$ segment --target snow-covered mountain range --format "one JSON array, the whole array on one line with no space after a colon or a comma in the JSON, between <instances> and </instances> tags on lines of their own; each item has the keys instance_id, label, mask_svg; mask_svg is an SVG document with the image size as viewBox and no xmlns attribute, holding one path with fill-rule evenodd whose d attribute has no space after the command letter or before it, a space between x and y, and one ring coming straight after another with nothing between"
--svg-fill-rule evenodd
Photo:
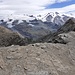
<instances>
[{"instance_id":1,"label":"snow-covered mountain range","mask_svg":"<svg viewBox=\"0 0 75 75\"><path fill-rule=\"evenodd\" d=\"M14 31L16 31L20 33L24 36L26 36L32 38L36 38L44 36L50 33L50 32L54 32L58 30L57 29L63 25L64 25L65 22L72 17L74 16L72 15L61 14L57 12L51 12L43 15L34 15L36 16L32 15L26 15L28 14L19 15L12 15L14 14L8 15L0 16L0 25L2 25Z\"/></svg>"},{"instance_id":2,"label":"snow-covered mountain range","mask_svg":"<svg viewBox=\"0 0 75 75\"><path fill-rule=\"evenodd\" d=\"M41 16L40 14L37 18L42 20L44 22L45 21L54 23L58 25L63 25L70 17L74 17L74 15L69 13L70 14L64 14L66 13L61 14L63 13L54 12L50 12L50 13L45 14Z\"/></svg>"},{"instance_id":3,"label":"snow-covered mountain range","mask_svg":"<svg viewBox=\"0 0 75 75\"><path fill-rule=\"evenodd\" d=\"M15 22L13 21L18 20L18 24L22 22L24 21L22 20L26 20L26 22L28 22L32 20L36 20L34 19L40 20L44 22L50 22L54 23L58 25L63 25L70 17L74 17L71 13L70 15L68 14L63 14L56 12L52 12L42 15L35 15L37 16L24 14L22 15L12 15L14 14L8 15L0 16L0 23L2 23L1 19L2 20L5 22L7 22L7 24L11 24L12 26L12 22ZM10 20L11 18L11 22ZM34 26L33 24L32 26Z\"/></svg>"}]
</instances>

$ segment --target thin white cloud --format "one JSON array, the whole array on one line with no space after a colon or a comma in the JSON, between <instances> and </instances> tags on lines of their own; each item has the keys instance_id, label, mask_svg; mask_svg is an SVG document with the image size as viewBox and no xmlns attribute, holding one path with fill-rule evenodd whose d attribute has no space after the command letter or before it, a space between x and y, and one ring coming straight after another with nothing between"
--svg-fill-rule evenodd
<instances>
[{"instance_id":1,"label":"thin white cloud","mask_svg":"<svg viewBox=\"0 0 75 75\"><path fill-rule=\"evenodd\" d=\"M66 1L70 1L68 0L0 0L0 14L10 14L8 13L13 14L26 14L24 13L33 14L38 14L42 12L51 11L49 10L56 11L54 10L59 11L64 11L65 8L67 11L67 7L59 9L44 9L47 7L45 6L49 4L50 5L56 3L65 2ZM71 7L72 9L72 6Z\"/></svg>"},{"instance_id":2,"label":"thin white cloud","mask_svg":"<svg viewBox=\"0 0 75 75\"><path fill-rule=\"evenodd\" d=\"M75 11L75 4L71 4L73 5L69 5L61 8L56 8L50 9L46 9L46 11L54 11L55 12L56 11L66 13L64 12Z\"/></svg>"},{"instance_id":3,"label":"thin white cloud","mask_svg":"<svg viewBox=\"0 0 75 75\"><path fill-rule=\"evenodd\" d=\"M68 1L72 1L70 0L57 0L57 3L65 2Z\"/></svg>"}]
</instances>

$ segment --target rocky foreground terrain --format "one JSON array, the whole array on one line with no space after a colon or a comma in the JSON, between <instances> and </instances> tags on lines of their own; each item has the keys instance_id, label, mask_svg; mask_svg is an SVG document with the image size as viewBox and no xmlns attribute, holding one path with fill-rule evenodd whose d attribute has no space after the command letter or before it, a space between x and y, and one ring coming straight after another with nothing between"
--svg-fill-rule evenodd
<instances>
[{"instance_id":1,"label":"rocky foreground terrain","mask_svg":"<svg viewBox=\"0 0 75 75\"><path fill-rule=\"evenodd\" d=\"M31 44L27 46L20 46L16 45L18 46L2 47L0 49L0 75L75 75L75 46L70 44L65 44L67 45L62 44L58 44L46 43L37 43L35 44Z\"/></svg>"}]
</instances>

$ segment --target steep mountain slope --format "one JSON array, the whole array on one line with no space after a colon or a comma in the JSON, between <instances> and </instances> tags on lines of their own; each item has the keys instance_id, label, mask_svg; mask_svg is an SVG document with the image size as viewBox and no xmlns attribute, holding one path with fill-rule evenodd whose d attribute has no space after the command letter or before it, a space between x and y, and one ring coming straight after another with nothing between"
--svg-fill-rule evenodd
<instances>
[{"instance_id":1,"label":"steep mountain slope","mask_svg":"<svg viewBox=\"0 0 75 75\"><path fill-rule=\"evenodd\" d=\"M13 32L12 31L7 29L7 28L0 26L0 46L4 46L17 45L26 45L28 43L28 39L27 38L23 38L23 36L21 34Z\"/></svg>"},{"instance_id":2,"label":"steep mountain slope","mask_svg":"<svg viewBox=\"0 0 75 75\"><path fill-rule=\"evenodd\" d=\"M75 31L75 19L73 18L70 19L61 27L57 30L58 31L52 34L48 35L41 39L41 41L53 42L58 43L62 43L66 44L67 43L66 39L64 42L64 38L68 37L67 38L69 37L66 36L68 32L73 31ZM64 36L63 34L61 33L64 33ZM62 36L62 35L63 35L63 39ZM74 37L73 36L73 38L74 38Z\"/></svg>"},{"instance_id":3,"label":"steep mountain slope","mask_svg":"<svg viewBox=\"0 0 75 75\"><path fill-rule=\"evenodd\" d=\"M62 27L58 29L59 34L60 33L72 31L75 31L75 18L70 18Z\"/></svg>"}]
</instances>

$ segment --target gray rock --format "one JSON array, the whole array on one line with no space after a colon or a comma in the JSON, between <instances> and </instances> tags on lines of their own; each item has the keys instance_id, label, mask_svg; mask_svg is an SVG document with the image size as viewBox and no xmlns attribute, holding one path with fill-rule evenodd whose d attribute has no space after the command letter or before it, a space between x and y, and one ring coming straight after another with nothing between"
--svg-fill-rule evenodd
<instances>
[{"instance_id":1,"label":"gray rock","mask_svg":"<svg viewBox=\"0 0 75 75\"><path fill-rule=\"evenodd\" d=\"M46 49L47 48L44 44L42 47L41 45L41 49Z\"/></svg>"},{"instance_id":2,"label":"gray rock","mask_svg":"<svg viewBox=\"0 0 75 75\"><path fill-rule=\"evenodd\" d=\"M40 47L40 43L36 43L35 45L36 47Z\"/></svg>"}]
</instances>

